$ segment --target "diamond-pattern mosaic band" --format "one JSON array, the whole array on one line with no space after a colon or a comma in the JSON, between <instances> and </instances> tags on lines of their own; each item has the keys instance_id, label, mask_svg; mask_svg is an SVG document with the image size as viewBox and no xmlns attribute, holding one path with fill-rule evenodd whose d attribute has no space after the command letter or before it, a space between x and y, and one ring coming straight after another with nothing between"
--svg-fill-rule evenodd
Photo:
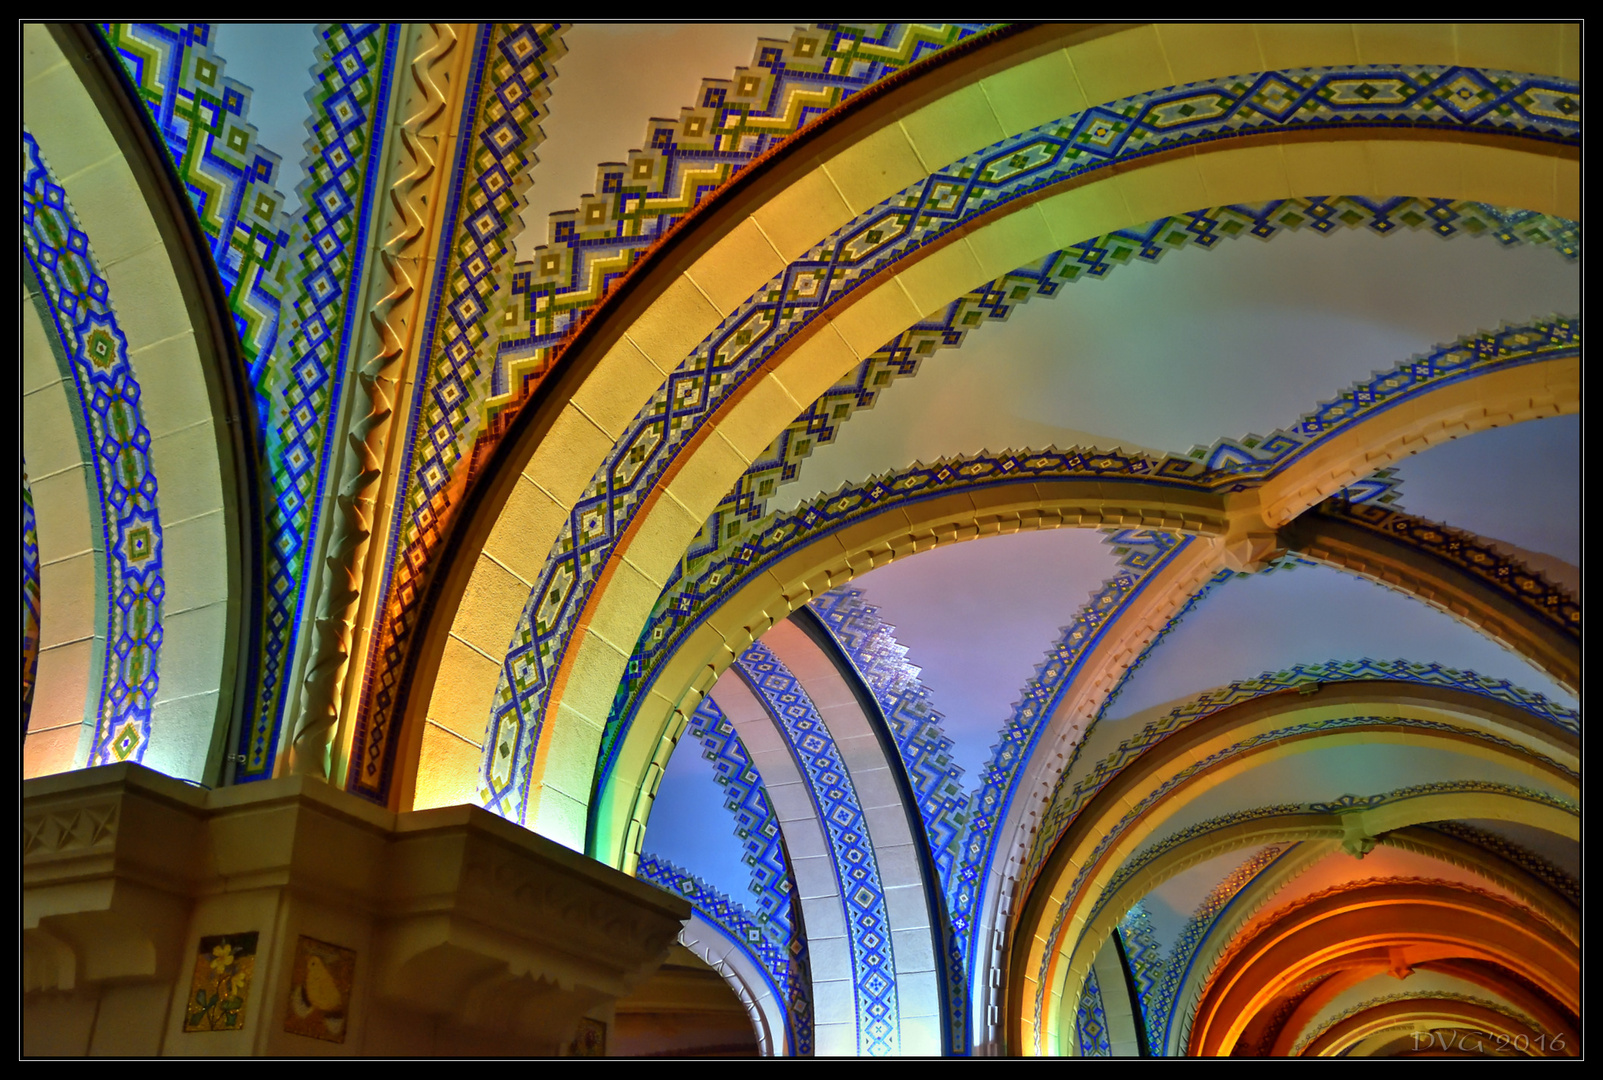
<instances>
[{"instance_id":1,"label":"diamond-pattern mosaic band","mask_svg":"<svg viewBox=\"0 0 1603 1080\"><path fill-rule=\"evenodd\" d=\"M689 900L699 915L720 930L763 974L773 998L783 1008L793 1056L808 1057L813 1054L811 978L805 934L798 934L787 941L775 941L760 918L695 875L653 855L642 854L637 867L637 878Z\"/></svg>"},{"instance_id":2,"label":"diamond-pattern mosaic band","mask_svg":"<svg viewBox=\"0 0 1603 1080\"><path fill-rule=\"evenodd\" d=\"M825 722L793 673L760 641L746 648L735 666L780 729L806 783L820 825L829 844L850 945L858 1052L870 1056L896 1055L900 1046L897 985L887 904L866 817L848 771Z\"/></svg>"},{"instance_id":3,"label":"diamond-pattern mosaic band","mask_svg":"<svg viewBox=\"0 0 1603 1080\"><path fill-rule=\"evenodd\" d=\"M1579 135L1577 85L1533 76L1443 67L1374 66L1262 73L1167 89L1096 108L1035 129L954 163L860 216L799 259L734 312L684 361L622 436L572 513L532 594L504 664L507 686L514 686L522 742L511 774L514 789L525 783L549 684L571 639L572 624L638 507L682 447L730 394L818 315L913 250L1017 199L1043 192L1057 184L1162 150L1277 130L1398 127L1479 130L1572 145ZM1284 438L1228 440L1199 457L1206 466L1249 473L1287 460L1311 438L1350 421L1356 401L1336 402ZM1496 89L1487 106L1470 109L1453 96L1462 78ZM520 813L522 793L488 789L482 800L502 813ZM497 727L512 702L497 693Z\"/></svg>"},{"instance_id":4,"label":"diamond-pattern mosaic band","mask_svg":"<svg viewBox=\"0 0 1603 1080\"><path fill-rule=\"evenodd\" d=\"M41 623L41 605L37 527L32 496L24 463L22 478L22 643L21 654L22 684L22 730L26 736L31 708L40 643Z\"/></svg>"},{"instance_id":5,"label":"diamond-pattern mosaic band","mask_svg":"<svg viewBox=\"0 0 1603 1080\"><path fill-rule=\"evenodd\" d=\"M32 134L22 131L22 222L25 263L42 291L67 364L93 464L107 577L105 586L109 609L101 687L94 687L96 727L88 761L90 766L141 760L149 744L153 703L158 687L165 585L157 481L149 456L151 440L140 405L141 390L110 293L87 237Z\"/></svg>"}]
</instances>

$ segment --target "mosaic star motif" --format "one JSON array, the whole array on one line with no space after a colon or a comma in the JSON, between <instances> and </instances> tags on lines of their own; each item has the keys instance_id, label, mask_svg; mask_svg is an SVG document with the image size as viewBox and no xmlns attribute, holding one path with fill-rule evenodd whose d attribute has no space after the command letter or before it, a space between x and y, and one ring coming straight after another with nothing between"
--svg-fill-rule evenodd
<instances>
[{"instance_id":1,"label":"mosaic star motif","mask_svg":"<svg viewBox=\"0 0 1603 1080\"><path fill-rule=\"evenodd\" d=\"M150 742L152 705L159 685L159 654L162 638L162 603L165 593L157 481L149 457L151 440L140 405L141 391L109 291L87 237L32 134L23 130L22 221L25 262L48 304L52 327L67 358L78 407L92 457L100 513L110 625L106 629L102 685L90 691L98 696L95 733L87 764L94 765L141 760Z\"/></svg>"}]
</instances>

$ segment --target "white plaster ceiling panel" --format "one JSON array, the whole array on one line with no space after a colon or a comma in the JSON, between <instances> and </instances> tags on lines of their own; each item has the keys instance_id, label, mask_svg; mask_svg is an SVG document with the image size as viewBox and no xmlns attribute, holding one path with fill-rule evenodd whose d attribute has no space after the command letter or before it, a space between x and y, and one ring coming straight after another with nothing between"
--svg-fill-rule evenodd
<instances>
[{"instance_id":1,"label":"white plaster ceiling panel","mask_svg":"<svg viewBox=\"0 0 1603 1080\"><path fill-rule=\"evenodd\" d=\"M1396 470L1403 483L1401 505L1413 514L1460 528L1526 551L1559 559L1574 566L1580 562L1580 468L1581 416L1571 415L1493 428L1434 446L1404 461Z\"/></svg>"},{"instance_id":2,"label":"white plaster ceiling panel","mask_svg":"<svg viewBox=\"0 0 1603 1080\"><path fill-rule=\"evenodd\" d=\"M1573 708L1578 701L1538 668L1474 629L1416 599L1372 582L1324 566L1298 566L1227 581L1216 587L1157 644L1142 667L1133 674L1107 713L1108 719L1124 720L1138 713L1164 712L1208 689L1301 664L1365 658L1435 663L1511 682Z\"/></svg>"},{"instance_id":3,"label":"white plaster ceiling panel","mask_svg":"<svg viewBox=\"0 0 1603 1080\"><path fill-rule=\"evenodd\" d=\"M1550 249L1501 247L1495 241L1400 232L1382 237L1363 229L1322 236L1309 232L1224 241L1211 250L1187 246L1152 264L1137 262L1115 268L1105 279L1067 283L1055 299L1037 297L1013 311L1006 322L974 328L960 349L939 351L926 359L916 377L895 382L804 462L798 478L772 505L780 507L882 471L962 453L1076 443L1185 452L1195 445L1285 427L1353 382L1462 335L1556 311L1579 311L1579 271Z\"/></svg>"},{"instance_id":4,"label":"white plaster ceiling panel","mask_svg":"<svg viewBox=\"0 0 1603 1080\"><path fill-rule=\"evenodd\" d=\"M682 108L694 106L703 78L730 79L736 67L751 65L759 37L789 39L795 23L637 24L579 23L562 32L567 53L557 64L557 77L552 83L548 117L541 124L546 140L536 149L528 207L521 213L524 227L515 242L517 260L532 260L534 248L547 243L549 214L578 208L581 196L595 192L596 167L604 162L623 162L630 150L642 148L648 122L654 118L677 119Z\"/></svg>"},{"instance_id":5,"label":"white plaster ceiling panel","mask_svg":"<svg viewBox=\"0 0 1603 1080\"><path fill-rule=\"evenodd\" d=\"M907 662L918 666L953 745L952 759L964 769L963 785L971 788L1016 700L1050 647L1096 589L1115 572L1117 557L1096 530L1068 528L983 538L935 549L879 567L851 582L894 628L897 641L908 649Z\"/></svg>"}]
</instances>

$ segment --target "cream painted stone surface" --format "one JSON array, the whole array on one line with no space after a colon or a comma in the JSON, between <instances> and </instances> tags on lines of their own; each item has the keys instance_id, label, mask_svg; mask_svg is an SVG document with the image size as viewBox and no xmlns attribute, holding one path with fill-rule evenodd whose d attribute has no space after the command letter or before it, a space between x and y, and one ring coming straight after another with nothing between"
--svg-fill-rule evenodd
<instances>
[{"instance_id":1,"label":"cream painted stone surface","mask_svg":"<svg viewBox=\"0 0 1603 1080\"><path fill-rule=\"evenodd\" d=\"M689 904L471 807L392 814L316 781L296 777L207 792L134 765L119 765L26 782L23 795L24 1054L205 1056L550 1055L563 1053L580 1017L624 994L656 970L690 913ZM238 1031L184 1032L184 1010L202 936L258 932L255 966ZM301 934L357 952L341 1043L287 1033L296 943Z\"/></svg>"}]
</instances>

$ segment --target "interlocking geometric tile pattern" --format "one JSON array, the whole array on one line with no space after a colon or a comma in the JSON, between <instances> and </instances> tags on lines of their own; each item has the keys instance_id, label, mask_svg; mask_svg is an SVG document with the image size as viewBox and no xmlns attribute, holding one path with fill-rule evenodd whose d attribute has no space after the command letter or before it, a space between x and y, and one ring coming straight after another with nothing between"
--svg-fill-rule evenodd
<instances>
[{"instance_id":1,"label":"interlocking geometric tile pattern","mask_svg":"<svg viewBox=\"0 0 1603 1080\"><path fill-rule=\"evenodd\" d=\"M1154 1030L1161 1026L1161 1017L1156 1008L1157 1004L1156 995L1167 974L1167 967L1162 946L1155 935L1150 914L1138 900L1120 920L1118 930L1135 984L1135 989L1141 1012L1138 1022L1144 1025L1148 1046L1154 1048L1162 1046L1154 1040Z\"/></svg>"},{"instance_id":2,"label":"interlocking geometric tile pattern","mask_svg":"<svg viewBox=\"0 0 1603 1080\"><path fill-rule=\"evenodd\" d=\"M506 684L519 690L497 695L495 723L515 708L521 738L512 783L527 770L551 678L602 567L664 469L719 405L780 347L833 303L903 256L990 211L1069 179L1180 146L1278 130L1402 127L1495 132L1570 145L1579 138L1579 86L1564 80L1453 67L1377 66L1270 72L1166 89L1091 109L1002 142L952 164L860 216L810 251L737 309L680 365L620 439L572 513L531 596L503 666ZM1285 438L1229 440L1197 457L1206 464L1250 473L1288 459L1303 441L1347 421L1366 398L1334 404ZM506 813L517 808L487 783L480 799ZM1407 391L1396 381L1387 394Z\"/></svg>"},{"instance_id":3,"label":"interlocking geometric tile pattern","mask_svg":"<svg viewBox=\"0 0 1603 1080\"><path fill-rule=\"evenodd\" d=\"M305 601L305 563L317 529L329 464L328 423L341 398L373 199L371 182L381 139L374 137L375 122L385 115L399 27L377 24L319 23L309 78L305 178L297 189L301 210L292 223L284 196L274 188L281 158L257 143L257 131L248 121L251 90L225 75L225 62L212 50L213 24L110 23L101 26L148 109L192 201L223 283L245 354L265 446L263 569L266 590L251 721L240 732L238 779L264 779L272 774L285 699L285 679L312 605Z\"/></svg>"},{"instance_id":4,"label":"interlocking geometric tile pattern","mask_svg":"<svg viewBox=\"0 0 1603 1080\"><path fill-rule=\"evenodd\" d=\"M88 765L140 760L149 744L152 705L159 685L158 661L162 638L161 610L165 591L157 482L149 456L151 440L140 406L140 389L109 292L84 231L30 132L22 131L22 227L26 263L47 302L53 327L69 366L96 479L110 624L107 628L102 685L97 688L96 727Z\"/></svg>"},{"instance_id":5,"label":"interlocking geometric tile pattern","mask_svg":"<svg viewBox=\"0 0 1603 1080\"><path fill-rule=\"evenodd\" d=\"M1358 716L1297 724L1258 734L1221 750L1176 772L1131 808L1101 839L1088 855L1064 895L1071 898L1078 894L1098 862L1128 827L1174 790L1192 777L1232 757L1279 740L1381 724L1474 739L1531 756L1556 771L1568 773L1578 781L1578 774L1508 741L1441 722L1388 717ZM1212 829L1270 816L1298 813L1329 815L1443 793L1488 793L1523 799L1579 816L1579 808L1563 799L1535 789L1478 780L1429 782L1367 797L1347 796L1332 803L1288 804L1255 807L1224 815L1177 834L1182 841L1201 834L1190 830ZM1033 1014L1036 1019L1035 1051L1040 1054L1043 1010L1047 986L1047 970L1060 945L1071 904L1065 901L1058 909L1036 974L1037 982ZM1020 879L1026 892L1033 878L1033 873Z\"/></svg>"},{"instance_id":6,"label":"interlocking geometric tile pattern","mask_svg":"<svg viewBox=\"0 0 1603 1080\"><path fill-rule=\"evenodd\" d=\"M479 421L498 333L512 297L505 286L513 258L510 233L531 180L532 151L545 138L538 122L545 116L555 64L565 53L560 24L495 23L480 31L464 97L463 137L452 165L447 204L456 216L445 228L422 335L424 345L407 419L399 494L387 526L392 554L380 590L382 621L366 676L371 687L357 724L347 788L381 804L387 797L394 757L389 725L404 644L420 611L422 575L429 552L442 536L453 497L448 488Z\"/></svg>"},{"instance_id":7,"label":"interlocking geometric tile pattern","mask_svg":"<svg viewBox=\"0 0 1603 1080\"><path fill-rule=\"evenodd\" d=\"M22 641L21 655L22 681L22 730L26 735L31 708L40 641L40 604L39 555L36 522L31 491L24 462L22 481Z\"/></svg>"},{"instance_id":8,"label":"interlocking geometric tile pattern","mask_svg":"<svg viewBox=\"0 0 1603 1080\"><path fill-rule=\"evenodd\" d=\"M799 767L827 841L845 917L855 995L858 1053L870 1056L896 1055L900 1040L896 976L887 903L865 815L849 773L826 724L798 680L768 648L758 641L747 648L737 660L737 668L781 731Z\"/></svg>"},{"instance_id":9,"label":"interlocking geometric tile pattern","mask_svg":"<svg viewBox=\"0 0 1603 1080\"><path fill-rule=\"evenodd\" d=\"M1102 998L1095 972L1091 971L1087 975L1081 994L1077 1014L1077 1034L1080 1057L1112 1057L1112 1052Z\"/></svg>"},{"instance_id":10,"label":"interlocking geometric tile pattern","mask_svg":"<svg viewBox=\"0 0 1603 1080\"><path fill-rule=\"evenodd\" d=\"M812 1018L811 979L805 935L799 934L787 942L775 941L760 920L735 901L690 872L650 854L643 854L637 865L636 877L689 900L698 914L717 927L752 961L754 967L763 973L775 1001L782 1006L794 1056L807 1057L812 1055Z\"/></svg>"},{"instance_id":11,"label":"interlocking geometric tile pattern","mask_svg":"<svg viewBox=\"0 0 1603 1080\"><path fill-rule=\"evenodd\" d=\"M1256 206L1230 205L1160 219L1138 228L1122 229L1069 247L963 295L935 316L919 322L857 366L802 413L748 469L689 548L685 559L692 561L733 538L765 513L768 500L778 487L797 478L802 461L822 445L833 441L842 423L876 403L880 392L898 379L915 376L924 358L941 349L960 347L969 332L992 321L1005 321L1016 307L1036 296L1057 297L1064 283L1105 278L1112 270L1135 261L1155 263L1170 251L1189 246L1211 251L1221 240L1248 237L1264 241L1306 228L1321 236L1359 227L1382 237L1398 230L1427 231L1444 238L1485 235L1505 246L1549 246L1570 262L1580 258L1579 224L1533 211L1497 208L1481 203L1405 196L1379 200L1355 196L1280 199ZM1353 501L1389 500L1379 491Z\"/></svg>"}]
</instances>

